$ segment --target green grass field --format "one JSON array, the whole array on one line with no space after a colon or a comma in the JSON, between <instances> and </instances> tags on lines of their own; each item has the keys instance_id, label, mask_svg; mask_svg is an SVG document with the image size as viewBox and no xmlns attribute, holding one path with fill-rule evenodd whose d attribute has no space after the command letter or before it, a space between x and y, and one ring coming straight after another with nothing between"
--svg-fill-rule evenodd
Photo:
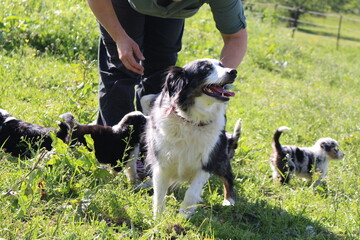
<instances>
[{"instance_id":1,"label":"green grass field","mask_svg":"<svg viewBox=\"0 0 360 240\"><path fill-rule=\"evenodd\" d=\"M350 40L355 41L359 43L360 41L360 28L357 26L360 24L360 20L359 16L354 16L342 15L342 16L340 25L340 14L329 16L322 16L311 14L305 14L300 17L300 21L303 21L299 26L298 30L304 32L331 37L336 39L340 29L340 47L343 40Z\"/></svg>"},{"instance_id":2,"label":"green grass field","mask_svg":"<svg viewBox=\"0 0 360 240\"><path fill-rule=\"evenodd\" d=\"M248 13L249 44L247 55L238 70L238 77L234 89L236 95L228 106L228 131L232 128L238 118L243 120L242 136L233 163L237 196L235 207L222 207L222 187L218 178L212 177L204 187L203 200L192 219L180 219L177 212L186 188L181 187L168 195L166 213L159 219L153 221L151 207L152 197L145 191L135 192L128 184L125 175L121 173L115 177L106 171L99 168L93 153L82 147L71 149L60 141L54 141L55 152L51 155L41 159L38 154L32 159L20 160L0 151L0 238L7 239L258 239L360 239L360 233L360 108L360 43L355 41L343 40L340 48L336 51L336 39L297 32L295 38L291 39L291 29L277 27L267 18L260 20ZM99 77L97 72L96 55L98 31L95 19L84 1L18 1L3 0L0 6L0 108L6 109L16 118L54 128L61 113L72 111L80 123L88 123L94 120L97 113L97 86ZM271 151L270 142L275 129L285 124L292 129L282 136L282 143L310 147L319 137L332 137L338 141L346 155L342 161L331 162L329 172L322 185L316 188L296 177L288 186L282 186L272 181L268 160ZM195 59L207 57L218 59L222 41L215 28L208 8L204 7L197 15L187 21L182 50L179 55L178 66Z\"/></svg>"},{"instance_id":3,"label":"green grass field","mask_svg":"<svg viewBox=\"0 0 360 240\"><path fill-rule=\"evenodd\" d=\"M339 45L341 46L343 40L350 40L360 43L360 29L359 27L360 19L359 15L353 15L341 13L328 13L311 11L309 12L301 12L298 22L298 26L296 30L305 33L310 33L314 35L324 36L336 39L339 34L340 40ZM294 7L292 10L286 9L286 6L276 6L275 4L267 3L256 3L246 2L249 4L245 4L246 8L254 14L266 21L270 20L275 24L279 26L285 26L293 25L289 21L290 13L295 13ZM340 21L340 16L341 18L341 24Z\"/></svg>"}]
</instances>

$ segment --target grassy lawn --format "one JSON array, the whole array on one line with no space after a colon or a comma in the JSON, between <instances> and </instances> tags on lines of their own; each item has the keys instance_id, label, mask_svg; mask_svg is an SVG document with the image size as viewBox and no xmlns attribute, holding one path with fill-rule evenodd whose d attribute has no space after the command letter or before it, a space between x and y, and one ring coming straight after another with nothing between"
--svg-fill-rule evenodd
<instances>
[{"instance_id":1,"label":"grassy lawn","mask_svg":"<svg viewBox=\"0 0 360 240\"><path fill-rule=\"evenodd\" d=\"M233 163L237 196L235 207L222 207L222 187L218 178L212 177L205 186L203 193L203 201L192 219L180 219L177 212L186 188L181 187L168 195L166 213L159 219L153 221L151 209L152 199L146 191L136 192L130 187L123 172L115 177L99 167L93 153L82 147L71 149L60 141L54 141L55 152L43 159L36 158L25 160L20 160L0 151L0 238L7 239L286 239L360 239L360 158L360 57L360 43L355 41L342 40L338 51L335 39L297 31L295 39L291 38L291 30L271 24L271 19L260 19L248 14L249 43L247 55L239 68L237 81L233 88L236 95L229 105L227 129L231 130L237 119L241 118L243 122L243 131ZM97 90L98 78L96 56L98 32L96 22L85 1L15 1L5 0L1 3L0 20L0 94L0 108L6 109L14 116L23 120L46 126L55 127L60 114L71 111L81 123L93 122L97 113ZM329 172L321 186L315 187L295 177L288 186L280 186L272 180L268 159L271 151L270 145L273 132L284 124L292 129L282 135L282 143L309 147L322 137L331 137L337 140L345 154L344 160L331 162ZM178 66L198 58L218 58L222 43L221 37L215 28L208 8L204 7L195 17L187 20L182 49L179 55Z\"/></svg>"},{"instance_id":2,"label":"grassy lawn","mask_svg":"<svg viewBox=\"0 0 360 240\"><path fill-rule=\"evenodd\" d=\"M360 27L359 29L360 17L357 15L353 15L341 13L320 13L312 11L313 12L302 12L299 17L297 31L304 33L309 33L314 35L325 36L329 38L337 38L339 30L339 23L340 25L340 36L341 42L344 40L348 40L360 42ZM288 26L289 22L290 12L294 13L295 10L291 10L285 9L283 5L276 8L274 4L253 4L249 3L244 5L247 7L248 11L267 21L271 21L278 26ZM341 25L340 22L340 15L341 17Z\"/></svg>"}]
</instances>

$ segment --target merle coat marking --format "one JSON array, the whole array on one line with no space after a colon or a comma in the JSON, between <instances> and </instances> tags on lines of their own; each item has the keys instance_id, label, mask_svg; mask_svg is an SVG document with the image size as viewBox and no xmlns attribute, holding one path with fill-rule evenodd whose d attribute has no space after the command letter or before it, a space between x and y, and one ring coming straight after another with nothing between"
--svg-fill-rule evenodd
<instances>
[{"instance_id":1,"label":"merle coat marking","mask_svg":"<svg viewBox=\"0 0 360 240\"><path fill-rule=\"evenodd\" d=\"M279 180L283 184L288 183L294 174L295 174L308 181L312 180L314 172L320 173L320 178L315 184L319 184L321 180L326 174L328 170L328 162L335 159L339 160L344 157L344 153L339 149L339 145L337 141L331 138L322 138L317 141L313 147L301 147L289 145L281 145L279 139L282 133L283 132L289 130L290 128L283 126L276 130L273 137L272 148L273 150L270 159L270 165L273 171L273 178Z\"/></svg>"}]
</instances>

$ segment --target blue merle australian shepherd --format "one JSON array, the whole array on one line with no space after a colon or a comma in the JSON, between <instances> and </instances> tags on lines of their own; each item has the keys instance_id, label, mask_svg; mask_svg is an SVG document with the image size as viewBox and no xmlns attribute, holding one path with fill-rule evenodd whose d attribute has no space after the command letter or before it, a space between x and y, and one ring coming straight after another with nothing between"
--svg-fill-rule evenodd
<instances>
[{"instance_id":1,"label":"blue merle australian shepherd","mask_svg":"<svg viewBox=\"0 0 360 240\"><path fill-rule=\"evenodd\" d=\"M315 182L315 186L319 184L328 171L328 164L329 160L342 160L345 154L340 150L338 142L331 138L321 138L311 147L301 147L290 145L281 145L279 139L282 133L290 129L289 127L283 126L276 130L273 137L272 148L273 150L270 159L270 165L273 171L273 178L278 180L283 184L288 183L294 174L295 174L307 181L311 181L315 172L320 174L319 179Z\"/></svg>"}]
</instances>

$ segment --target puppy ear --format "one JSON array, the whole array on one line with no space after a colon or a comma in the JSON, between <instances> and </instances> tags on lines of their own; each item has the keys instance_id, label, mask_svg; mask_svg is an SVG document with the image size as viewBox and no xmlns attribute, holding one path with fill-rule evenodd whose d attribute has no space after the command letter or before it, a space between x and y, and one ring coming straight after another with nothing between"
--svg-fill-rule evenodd
<instances>
[{"instance_id":1,"label":"puppy ear","mask_svg":"<svg viewBox=\"0 0 360 240\"><path fill-rule=\"evenodd\" d=\"M329 152L330 151L332 146L331 145L330 143L326 142L322 142L320 145L320 147L326 151L327 152Z\"/></svg>"},{"instance_id":2,"label":"puppy ear","mask_svg":"<svg viewBox=\"0 0 360 240\"><path fill-rule=\"evenodd\" d=\"M70 130L70 126L66 123L61 121L56 121L57 125L59 126L60 130L65 131L66 131Z\"/></svg>"},{"instance_id":3,"label":"puppy ear","mask_svg":"<svg viewBox=\"0 0 360 240\"><path fill-rule=\"evenodd\" d=\"M67 123L58 121L56 121L60 129L57 131L56 136L60 139L65 143L68 144L70 140L70 136L69 131L70 131L70 127Z\"/></svg>"},{"instance_id":4,"label":"puppy ear","mask_svg":"<svg viewBox=\"0 0 360 240\"><path fill-rule=\"evenodd\" d=\"M164 91L168 92L170 96L171 97L175 96L178 93L187 85L188 81L186 74L185 69L181 67L173 66L174 67L170 67L166 76L164 88Z\"/></svg>"}]
</instances>

